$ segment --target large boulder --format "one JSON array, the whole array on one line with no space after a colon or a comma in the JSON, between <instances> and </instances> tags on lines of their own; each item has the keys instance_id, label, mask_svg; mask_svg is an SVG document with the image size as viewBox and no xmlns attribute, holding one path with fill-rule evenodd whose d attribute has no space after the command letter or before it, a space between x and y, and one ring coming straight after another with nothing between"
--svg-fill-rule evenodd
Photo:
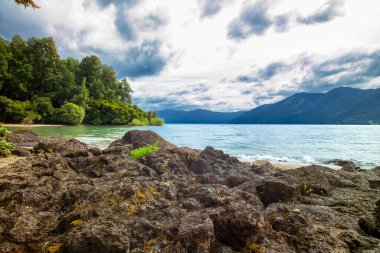
<instances>
[{"instance_id":1,"label":"large boulder","mask_svg":"<svg viewBox=\"0 0 380 253\"><path fill-rule=\"evenodd\" d=\"M148 131L134 130L130 130L123 136L121 140L123 144L131 144L134 148L138 148L144 146L151 145L158 141L159 143L159 147L162 149L172 149L178 147L173 144L163 139L161 136L154 132L149 130Z\"/></svg>"},{"instance_id":2,"label":"large boulder","mask_svg":"<svg viewBox=\"0 0 380 253\"><path fill-rule=\"evenodd\" d=\"M12 142L16 147L22 146L31 147L35 146L39 141L40 143L40 138L37 134L32 131L28 130L18 130L16 131L12 131L7 137L8 141Z\"/></svg>"}]
</instances>

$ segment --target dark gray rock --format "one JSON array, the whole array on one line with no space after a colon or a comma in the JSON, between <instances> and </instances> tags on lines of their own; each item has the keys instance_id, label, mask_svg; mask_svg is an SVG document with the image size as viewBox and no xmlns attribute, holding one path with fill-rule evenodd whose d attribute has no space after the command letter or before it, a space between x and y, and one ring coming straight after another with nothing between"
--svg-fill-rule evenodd
<instances>
[{"instance_id":1,"label":"dark gray rock","mask_svg":"<svg viewBox=\"0 0 380 253\"><path fill-rule=\"evenodd\" d=\"M335 170L320 166L310 166L283 171L266 164L254 168L222 152L209 147L202 151L176 147L152 132L134 131L102 151L75 140L67 140L56 138L39 138L33 154L1 169L0 178L0 252L50 252L54 250L62 252L293 252L376 252L380 245L379 233L380 207L378 183L380 179L375 171L353 171ZM151 144L157 140L162 144L161 149L137 161L130 158L130 151L135 147Z\"/></svg>"}]
</instances>

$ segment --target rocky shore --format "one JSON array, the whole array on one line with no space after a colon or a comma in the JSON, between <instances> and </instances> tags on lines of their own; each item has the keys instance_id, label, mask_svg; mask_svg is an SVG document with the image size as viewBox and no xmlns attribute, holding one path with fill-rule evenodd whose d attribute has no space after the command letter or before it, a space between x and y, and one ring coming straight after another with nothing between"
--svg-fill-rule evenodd
<instances>
[{"instance_id":1,"label":"rocky shore","mask_svg":"<svg viewBox=\"0 0 380 253\"><path fill-rule=\"evenodd\" d=\"M42 138L28 131L12 132L9 138L17 147L15 154L24 158L0 168L0 252L79 252L108 253L131 252L211 252L215 253L246 252L262 253L267 252L380 252L380 167L364 171L348 164L342 165L345 169L337 170L315 165L289 170L281 170L269 163L249 165L209 146L202 151L174 146L151 131L134 131L127 133L104 150L92 147L74 139ZM159 140L160 150L137 160L132 159L129 152L136 148L152 144Z\"/></svg>"}]
</instances>

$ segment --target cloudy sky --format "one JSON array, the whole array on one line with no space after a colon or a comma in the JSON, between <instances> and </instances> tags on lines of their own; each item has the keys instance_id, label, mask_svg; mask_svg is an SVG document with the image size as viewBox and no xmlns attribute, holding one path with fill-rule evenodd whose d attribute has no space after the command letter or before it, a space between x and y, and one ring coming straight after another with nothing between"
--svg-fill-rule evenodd
<instances>
[{"instance_id":1,"label":"cloudy sky","mask_svg":"<svg viewBox=\"0 0 380 253\"><path fill-rule=\"evenodd\" d=\"M154 110L165 109L195 109L200 108L222 111L247 110L262 104L274 102L297 92L324 92L339 86L366 88L380 88L380 1L376 0L190 0L183 1L172 0L35 0L42 7L37 10L25 9L15 4L13 0L0 0L0 36L9 40L17 33L26 39L31 36L54 36L61 56L81 59L84 55L95 54L100 56L103 62L115 68L119 77L128 77L134 91L134 102L146 109Z\"/></svg>"}]
</instances>

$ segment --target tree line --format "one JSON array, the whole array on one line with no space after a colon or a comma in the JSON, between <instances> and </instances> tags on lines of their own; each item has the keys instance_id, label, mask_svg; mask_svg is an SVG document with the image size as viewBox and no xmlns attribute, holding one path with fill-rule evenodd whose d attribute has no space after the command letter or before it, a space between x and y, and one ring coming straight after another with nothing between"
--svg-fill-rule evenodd
<instances>
[{"instance_id":1,"label":"tree line","mask_svg":"<svg viewBox=\"0 0 380 253\"><path fill-rule=\"evenodd\" d=\"M131 95L133 91L126 79L118 80L115 71L109 66L103 64L99 58L93 55L84 57L80 62L73 58L61 59L57 51L53 37L41 38L30 37L26 42L22 37L15 35L10 42L0 39L0 122L29 123L53 123L76 124L84 123L93 124L130 124L137 125L156 124L160 125L164 123L157 118L155 112L145 112L137 106L131 104L132 99Z\"/></svg>"}]
</instances>

